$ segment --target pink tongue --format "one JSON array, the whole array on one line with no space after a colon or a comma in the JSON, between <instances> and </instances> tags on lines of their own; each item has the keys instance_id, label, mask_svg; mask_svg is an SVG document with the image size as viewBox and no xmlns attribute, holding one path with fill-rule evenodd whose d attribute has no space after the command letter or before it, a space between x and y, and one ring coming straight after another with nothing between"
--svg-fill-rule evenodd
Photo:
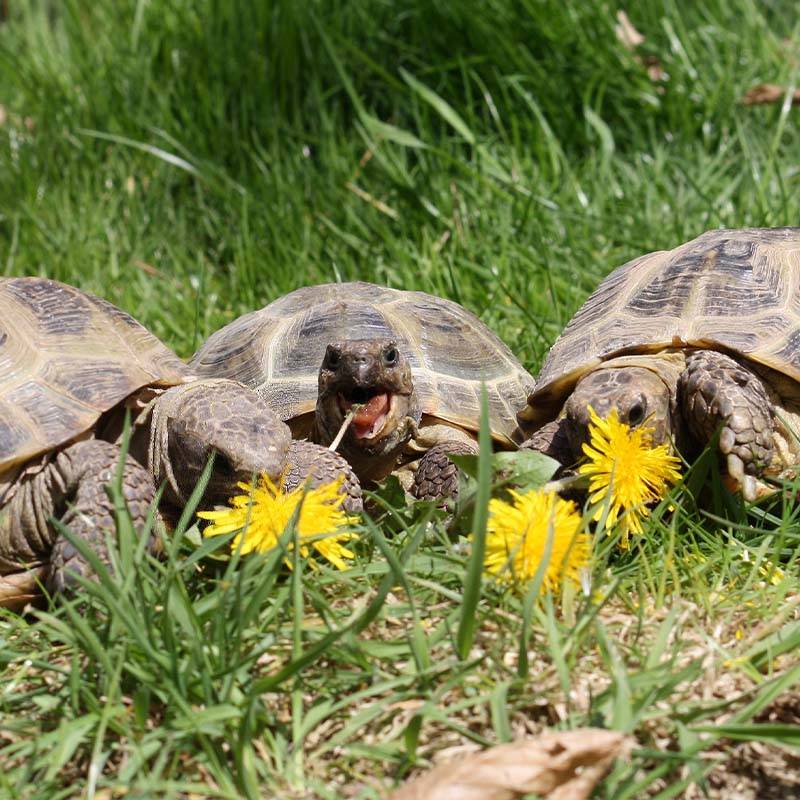
<instances>
[{"instance_id":1,"label":"pink tongue","mask_svg":"<svg viewBox=\"0 0 800 800\"><path fill-rule=\"evenodd\" d=\"M354 416L353 421L353 426L355 435L360 438L370 435L376 422L381 416L386 414L389 406L389 398L387 392L373 396Z\"/></svg>"}]
</instances>

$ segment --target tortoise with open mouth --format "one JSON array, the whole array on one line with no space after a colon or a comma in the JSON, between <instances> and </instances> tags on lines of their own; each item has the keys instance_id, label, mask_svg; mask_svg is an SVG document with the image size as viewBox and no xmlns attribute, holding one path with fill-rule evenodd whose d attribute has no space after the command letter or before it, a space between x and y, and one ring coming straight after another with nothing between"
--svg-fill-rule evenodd
<instances>
[{"instance_id":1,"label":"tortoise with open mouth","mask_svg":"<svg viewBox=\"0 0 800 800\"><path fill-rule=\"evenodd\" d=\"M512 448L517 412L523 407L535 382L505 344L474 315L455 302L424 293L399 290L361 282L302 287L236 320L211 336L189 362L195 375L232 378L256 390L291 428L294 436L325 445L337 444L338 451L349 461L361 481L369 485L395 472L415 497L432 499L457 493L457 473L447 454L477 452L476 433L479 427L481 383L486 385L492 436L498 448ZM339 443L335 442L346 421L350 421Z\"/></svg>"}]
</instances>

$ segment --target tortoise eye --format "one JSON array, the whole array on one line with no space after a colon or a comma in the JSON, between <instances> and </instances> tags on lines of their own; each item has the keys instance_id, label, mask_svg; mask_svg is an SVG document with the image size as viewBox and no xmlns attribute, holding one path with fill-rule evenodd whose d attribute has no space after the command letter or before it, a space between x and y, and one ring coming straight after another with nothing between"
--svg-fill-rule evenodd
<instances>
[{"instance_id":1,"label":"tortoise eye","mask_svg":"<svg viewBox=\"0 0 800 800\"><path fill-rule=\"evenodd\" d=\"M390 347L385 350L383 354L383 358L384 362L387 366L392 366L396 365L399 357L398 350L394 347Z\"/></svg>"},{"instance_id":2,"label":"tortoise eye","mask_svg":"<svg viewBox=\"0 0 800 800\"><path fill-rule=\"evenodd\" d=\"M328 346L325 357L325 365L329 368L335 369L339 365L341 358L341 354L339 350L331 346Z\"/></svg>"},{"instance_id":3,"label":"tortoise eye","mask_svg":"<svg viewBox=\"0 0 800 800\"><path fill-rule=\"evenodd\" d=\"M639 425L644 421L645 415L645 406L642 401L638 401L632 405L628 412L628 417L627 422L630 427L635 427Z\"/></svg>"}]
</instances>

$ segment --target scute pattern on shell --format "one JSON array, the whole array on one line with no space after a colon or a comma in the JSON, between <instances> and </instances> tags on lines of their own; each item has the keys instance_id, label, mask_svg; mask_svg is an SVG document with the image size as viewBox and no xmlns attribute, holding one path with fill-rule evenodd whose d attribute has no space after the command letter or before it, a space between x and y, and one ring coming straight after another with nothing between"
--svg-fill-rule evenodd
<instances>
[{"instance_id":1,"label":"scute pattern on shell","mask_svg":"<svg viewBox=\"0 0 800 800\"><path fill-rule=\"evenodd\" d=\"M423 413L435 416L473 431L478 427L480 403L480 380L486 381L492 430L498 438L509 439L516 426L516 411L523 406L534 382L505 344L474 315L452 301L423 293L393 289L362 282L302 287L280 298L260 310L244 315L211 336L189 363L194 374L234 378L258 390L285 421L314 411L316 402L318 372L328 343L348 339L394 338L409 360Z\"/></svg>"},{"instance_id":2,"label":"scute pattern on shell","mask_svg":"<svg viewBox=\"0 0 800 800\"><path fill-rule=\"evenodd\" d=\"M519 419L527 423L541 423L553 418L579 378L600 362L625 353L654 351L673 346L703 347L737 353L800 381L800 228L712 230L670 251L660 251L639 257L614 270L580 308L551 349L539 375L536 387Z\"/></svg>"},{"instance_id":3,"label":"scute pattern on shell","mask_svg":"<svg viewBox=\"0 0 800 800\"><path fill-rule=\"evenodd\" d=\"M60 446L91 428L102 414L139 389L148 385L174 385L188 380L189 370L173 353L134 319L108 302L58 282L39 278L1 278L0 283L0 473L39 454Z\"/></svg>"}]
</instances>

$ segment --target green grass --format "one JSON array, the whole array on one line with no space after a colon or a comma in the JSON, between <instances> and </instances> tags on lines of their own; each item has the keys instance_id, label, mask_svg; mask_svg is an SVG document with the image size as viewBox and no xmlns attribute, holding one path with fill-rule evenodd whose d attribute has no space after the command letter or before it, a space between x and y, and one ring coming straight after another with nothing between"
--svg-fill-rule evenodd
<instances>
[{"instance_id":1,"label":"green grass","mask_svg":"<svg viewBox=\"0 0 800 800\"><path fill-rule=\"evenodd\" d=\"M796 85L800 42L794 3L729 0L696 4L646 1L626 9L646 39L638 53L658 59L668 79L657 85L614 35L614 5L524 0L381 2L199 0L12 2L0 41L0 272L51 276L101 294L132 313L186 357L217 327L303 283L359 278L451 296L482 316L535 372L554 337L602 276L636 254L677 245L711 227L795 224L799 217L800 136L794 108L742 106L741 95L756 82ZM752 510L725 494L706 460L626 555L608 538L596 542L592 592L538 605L476 577L462 542L449 539L428 510L394 502L384 518L364 524L364 542L351 571L284 571L275 557L227 564L198 555L179 535L162 563L125 547L117 573L88 588L88 608L63 604L27 617L0 616L0 797L342 797L376 797L447 747L498 742L548 727L606 726L633 733L637 747L600 786L598 798L696 797L743 770L748 782L778 785L797 775L798 709L798 509L787 501ZM476 603L473 628L462 614L462 597Z\"/></svg>"}]
</instances>

